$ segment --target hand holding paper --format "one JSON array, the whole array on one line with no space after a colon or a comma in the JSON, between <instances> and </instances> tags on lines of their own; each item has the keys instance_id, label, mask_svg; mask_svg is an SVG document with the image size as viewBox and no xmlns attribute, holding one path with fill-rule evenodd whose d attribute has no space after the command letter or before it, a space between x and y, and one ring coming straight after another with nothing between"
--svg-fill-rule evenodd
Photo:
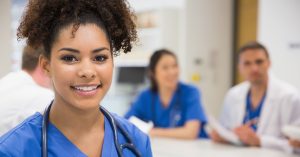
<instances>
[{"instance_id":1,"label":"hand holding paper","mask_svg":"<svg viewBox=\"0 0 300 157\"><path fill-rule=\"evenodd\" d=\"M212 116L208 116L208 119L209 123L211 126L219 135L220 136L225 140L230 143L234 144L235 145L243 145L243 144L239 139L237 135L233 132L232 131L225 128Z\"/></svg>"},{"instance_id":2,"label":"hand holding paper","mask_svg":"<svg viewBox=\"0 0 300 157\"><path fill-rule=\"evenodd\" d=\"M282 129L282 132L283 134L291 139L300 141L300 126L286 125L288 126L284 126Z\"/></svg>"}]
</instances>

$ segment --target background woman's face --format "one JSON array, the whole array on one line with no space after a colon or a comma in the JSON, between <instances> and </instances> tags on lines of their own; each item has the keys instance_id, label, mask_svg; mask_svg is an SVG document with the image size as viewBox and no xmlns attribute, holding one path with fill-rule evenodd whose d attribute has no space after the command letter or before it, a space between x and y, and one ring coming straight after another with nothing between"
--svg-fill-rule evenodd
<instances>
[{"instance_id":1,"label":"background woman's face","mask_svg":"<svg viewBox=\"0 0 300 157\"><path fill-rule=\"evenodd\" d=\"M176 88L178 81L179 74L179 70L177 61L175 57L171 55L163 55L159 60L155 68L154 76L159 88L161 87L166 88Z\"/></svg>"},{"instance_id":2,"label":"background woman's face","mask_svg":"<svg viewBox=\"0 0 300 157\"><path fill-rule=\"evenodd\" d=\"M61 30L59 35L52 47L50 60L46 66L45 66L52 80L53 86L55 93L55 103L63 103L79 109L90 109L98 106L100 101L101 101L108 90L111 84L113 68L113 60L109 42L103 30L94 24L87 24L85 25L81 25L75 33L75 37L72 37L72 25L66 28Z\"/></svg>"}]
</instances>

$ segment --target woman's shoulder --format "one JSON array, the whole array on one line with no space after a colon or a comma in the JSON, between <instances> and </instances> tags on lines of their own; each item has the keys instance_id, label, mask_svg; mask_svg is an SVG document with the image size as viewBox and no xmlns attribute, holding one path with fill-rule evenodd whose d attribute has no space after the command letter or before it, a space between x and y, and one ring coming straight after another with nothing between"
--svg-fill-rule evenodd
<instances>
[{"instance_id":1,"label":"woman's shoulder","mask_svg":"<svg viewBox=\"0 0 300 157\"><path fill-rule=\"evenodd\" d=\"M143 90L138 94L138 98L141 99L148 99L154 94L152 90L149 88L147 88Z\"/></svg>"},{"instance_id":2,"label":"woman's shoulder","mask_svg":"<svg viewBox=\"0 0 300 157\"><path fill-rule=\"evenodd\" d=\"M179 88L182 92L183 93L190 94L190 92L197 92L198 94L199 90L195 85L194 85L181 82L179 82Z\"/></svg>"},{"instance_id":3,"label":"woman's shoulder","mask_svg":"<svg viewBox=\"0 0 300 157\"><path fill-rule=\"evenodd\" d=\"M9 153L18 152L17 149L24 150L24 147L31 147L33 143L37 144L41 143L39 142L41 138L42 119L43 119L41 114L39 113L35 113L35 114L29 117L20 124L2 136L0 138L0 154L5 152L11 154Z\"/></svg>"},{"instance_id":4,"label":"woman's shoulder","mask_svg":"<svg viewBox=\"0 0 300 157\"><path fill-rule=\"evenodd\" d=\"M145 88L147 89L143 89L140 93L140 95L149 95L153 93L153 91L149 88Z\"/></svg>"}]
</instances>

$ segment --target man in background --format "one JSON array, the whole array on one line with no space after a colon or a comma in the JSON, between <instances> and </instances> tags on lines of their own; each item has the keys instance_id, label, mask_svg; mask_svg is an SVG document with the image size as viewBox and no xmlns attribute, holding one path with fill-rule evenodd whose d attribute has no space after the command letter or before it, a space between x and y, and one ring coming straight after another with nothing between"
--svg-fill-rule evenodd
<instances>
[{"instance_id":1,"label":"man in background","mask_svg":"<svg viewBox=\"0 0 300 157\"><path fill-rule=\"evenodd\" d=\"M22 70L16 72L12 72L0 79L0 136L23 121L27 117L28 117L36 112L42 112L49 103L50 103L54 96L52 91L50 89L50 80L45 74L42 70L38 63L40 54L44 52L42 48L36 49L26 46L23 51L22 60Z\"/></svg>"},{"instance_id":2,"label":"man in background","mask_svg":"<svg viewBox=\"0 0 300 157\"><path fill-rule=\"evenodd\" d=\"M264 46L257 42L250 42L239 49L239 71L246 80L230 89L225 97L223 105L223 109L220 120L222 125L226 128L233 131L244 145L257 147L270 148L281 150L292 153L293 149L289 144L288 139L280 132L285 125L299 125L300 121L300 97L297 89L269 74L269 70L271 63L267 49ZM228 142L215 131L212 131L211 136L212 139L217 142Z\"/></svg>"}]
</instances>

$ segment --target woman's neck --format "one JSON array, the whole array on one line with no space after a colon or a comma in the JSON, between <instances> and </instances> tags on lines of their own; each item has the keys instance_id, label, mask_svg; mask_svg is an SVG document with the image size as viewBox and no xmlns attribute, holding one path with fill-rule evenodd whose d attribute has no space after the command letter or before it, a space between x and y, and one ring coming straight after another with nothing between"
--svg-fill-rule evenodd
<instances>
[{"instance_id":1,"label":"woman's neck","mask_svg":"<svg viewBox=\"0 0 300 157\"><path fill-rule=\"evenodd\" d=\"M83 111L76 108L69 104L59 101L54 101L52 108L50 112L49 119L64 135L68 139L81 151L88 156L100 156L102 151L102 147L104 142L104 115L99 111L98 107L95 108L88 111Z\"/></svg>"},{"instance_id":2,"label":"woman's neck","mask_svg":"<svg viewBox=\"0 0 300 157\"><path fill-rule=\"evenodd\" d=\"M70 134L70 136L75 136L96 130L99 131L103 130L102 131L104 132L104 117L99 110L98 107L93 110L86 111L82 111L65 103L57 101L54 101L50 112L49 119L57 128L65 134Z\"/></svg>"},{"instance_id":3,"label":"woman's neck","mask_svg":"<svg viewBox=\"0 0 300 157\"><path fill-rule=\"evenodd\" d=\"M168 105L169 105L175 91L176 91L176 87L174 88L161 88L163 87L159 88L158 93L159 91L159 94L162 104L164 107L168 107Z\"/></svg>"}]
</instances>

